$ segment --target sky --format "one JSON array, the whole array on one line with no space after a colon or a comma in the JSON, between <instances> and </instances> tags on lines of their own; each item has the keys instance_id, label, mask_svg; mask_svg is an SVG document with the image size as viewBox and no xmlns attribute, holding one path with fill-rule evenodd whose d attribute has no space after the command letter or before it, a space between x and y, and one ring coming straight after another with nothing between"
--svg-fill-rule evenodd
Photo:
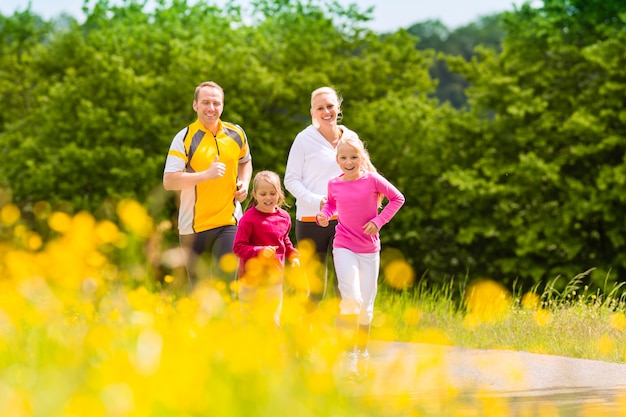
<instances>
[{"instance_id":1,"label":"sky","mask_svg":"<svg viewBox=\"0 0 626 417\"><path fill-rule=\"evenodd\" d=\"M373 21L368 25L372 29L379 32L394 31L402 27L408 27L415 23L437 19L443 22L448 28L453 29L475 21L483 16L514 9L514 5L521 6L524 2L520 0L339 0L340 4L348 5L354 3L362 9L374 6ZM32 11L47 20L56 17L63 12L67 13L81 20L83 16L82 7L84 0L0 0L0 12L6 16L10 16L16 11L24 11L30 2ZM210 3L223 5L227 0L209 0ZM89 5L95 4L96 0L90 0ZM246 0L239 0L239 4L245 4ZM111 4L117 3L115 0L111 0Z\"/></svg>"}]
</instances>

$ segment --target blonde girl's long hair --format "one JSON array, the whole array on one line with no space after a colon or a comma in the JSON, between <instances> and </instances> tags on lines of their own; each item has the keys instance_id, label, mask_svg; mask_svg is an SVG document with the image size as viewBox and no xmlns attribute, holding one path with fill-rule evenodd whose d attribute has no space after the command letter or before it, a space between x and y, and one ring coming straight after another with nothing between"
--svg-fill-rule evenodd
<instances>
[{"instance_id":1,"label":"blonde girl's long hair","mask_svg":"<svg viewBox=\"0 0 626 417\"><path fill-rule=\"evenodd\" d=\"M369 153L366 148L364 142L356 136L351 134L343 136L337 143L337 149L343 144L351 147L356 150L359 155L363 160L362 168L368 172L378 172L376 168L371 161ZM378 193L378 207L381 207L384 196L382 193Z\"/></svg>"},{"instance_id":2,"label":"blonde girl's long hair","mask_svg":"<svg viewBox=\"0 0 626 417\"><path fill-rule=\"evenodd\" d=\"M340 95L334 88L327 86L322 87L318 88L311 93L311 109L313 108L315 99L320 95L324 94L328 94L334 97L336 101L338 114L337 117L337 122L341 121L341 105L344 99ZM319 128L319 124L313 116L312 119L312 125Z\"/></svg>"},{"instance_id":3,"label":"blonde girl's long hair","mask_svg":"<svg viewBox=\"0 0 626 417\"><path fill-rule=\"evenodd\" d=\"M286 206L285 195L281 185L281 181L279 175L273 171L265 170L257 173L254 178L253 183L251 197L249 201L246 206L246 210L257 205L258 202L254 196L256 194L260 182L264 181L274 186L279 198L278 199L277 206L281 207Z\"/></svg>"}]
</instances>

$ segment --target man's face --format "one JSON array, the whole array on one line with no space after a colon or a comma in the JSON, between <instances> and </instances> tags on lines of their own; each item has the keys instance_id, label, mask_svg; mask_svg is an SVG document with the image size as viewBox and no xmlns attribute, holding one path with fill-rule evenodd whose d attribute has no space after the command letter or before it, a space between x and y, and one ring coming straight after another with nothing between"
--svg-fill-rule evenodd
<instances>
[{"instance_id":1,"label":"man's face","mask_svg":"<svg viewBox=\"0 0 626 417\"><path fill-rule=\"evenodd\" d=\"M221 91L219 89L211 87L204 87L199 90L197 100L193 102L193 107L197 114L198 118L205 127L215 126L217 123L223 111L223 99Z\"/></svg>"}]
</instances>

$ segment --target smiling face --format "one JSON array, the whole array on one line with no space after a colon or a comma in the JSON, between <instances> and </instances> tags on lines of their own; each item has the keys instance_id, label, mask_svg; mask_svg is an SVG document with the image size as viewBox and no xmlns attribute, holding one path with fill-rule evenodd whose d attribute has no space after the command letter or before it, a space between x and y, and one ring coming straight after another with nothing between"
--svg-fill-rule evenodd
<instances>
[{"instance_id":1,"label":"smiling face","mask_svg":"<svg viewBox=\"0 0 626 417\"><path fill-rule=\"evenodd\" d=\"M320 127L323 126L335 126L337 123L337 116L340 111L339 103L335 94L327 93L321 93L314 97L311 104L311 115L316 125Z\"/></svg>"},{"instance_id":2,"label":"smiling face","mask_svg":"<svg viewBox=\"0 0 626 417\"><path fill-rule=\"evenodd\" d=\"M275 211L279 201L280 195L274 184L271 183L265 180L259 180L255 186L252 193L257 203L256 207L259 211L267 213L271 213Z\"/></svg>"},{"instance_id":3,"label":"smiling face","mask_svg":"<svg viewBox=\"0 0 626 417\"><path fill-rule=\"evenodd\" d=\"M358 149L347 143L342 142L338 145L336 159L338 164L344 174L343 180L353 180L359 178L361 175L361 168L364 161L363 157L358 150Z\"/></svg>"},{"instance_id":4,"label":"smiling face","mask_svg":"<svg viewBox=\"0 0 626 417\"><path fill-rule=\"evenodd\" d=\"M223 97L222 92L217 88L208 86L206 87L202 87L198 92L197 98L193 103L193 108L196 112L200 121L204 126L206 128L213 131L216 127L223 110Z\"/></svg>"}]
</instances>

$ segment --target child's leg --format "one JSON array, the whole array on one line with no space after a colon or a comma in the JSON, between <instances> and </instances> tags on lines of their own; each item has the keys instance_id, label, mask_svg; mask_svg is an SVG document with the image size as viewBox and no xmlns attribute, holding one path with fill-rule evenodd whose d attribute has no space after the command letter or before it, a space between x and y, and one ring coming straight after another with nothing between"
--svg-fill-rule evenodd
<instances>
[{"instance_id":1,"label":"child's leg","mask_svg":"<svg viewBox=\"0 0 626 417\"><path fill-rule=\"evenodd\" d=\"M271 323L278 327L280 326L280 316L282 307L283 293L283 289L282 284L270 286L253 286L241 283L240 285L238 297L244 322L253 322L268 325Z\"/></svg>"},{"instance_id":2,"label":"child's leg","mask_svg":"<svg viewBox=\"0 0 626 417\"><path fill-rule=\"evenodd\" d=\"M359 254L360 287L360 291L362 298L362 305L359 314L359 323L356 346L361 352L365 352L368 344L370 331L370 326L373 316L374 308L374 304L376 296L380 262L380 253L374 253L372 254Z\"/></svg>"},{"instance_id":3,"label":"child's leg","mask_svg":"<svg viewBox=\"0 0 626 417\"><path fill-rule=\"evenodd\" d=\"M340 341L347 350L353 350L356 337L358 322L358 318L363 301L361 297L361 291L359 281L358 255L349 250L341 248L334 248L333 254L339 289L341 295L340 308L340 316L338 320L338 326L340 333Z\"/></svg>"},{"instance_id":4,"label":"child's leg","mask_svg":"<svg viewBox=\"0 0 626 417\"><path fill-rule=\"evenodd\" d=\"M269 312L271 312L273 316L273 320L276 326L280 328L280 317L282 308L283 294L283 284L276 284L278 285L271 286L267 288L268 301L269 305Z\"/></svg>"}]
</instances>

